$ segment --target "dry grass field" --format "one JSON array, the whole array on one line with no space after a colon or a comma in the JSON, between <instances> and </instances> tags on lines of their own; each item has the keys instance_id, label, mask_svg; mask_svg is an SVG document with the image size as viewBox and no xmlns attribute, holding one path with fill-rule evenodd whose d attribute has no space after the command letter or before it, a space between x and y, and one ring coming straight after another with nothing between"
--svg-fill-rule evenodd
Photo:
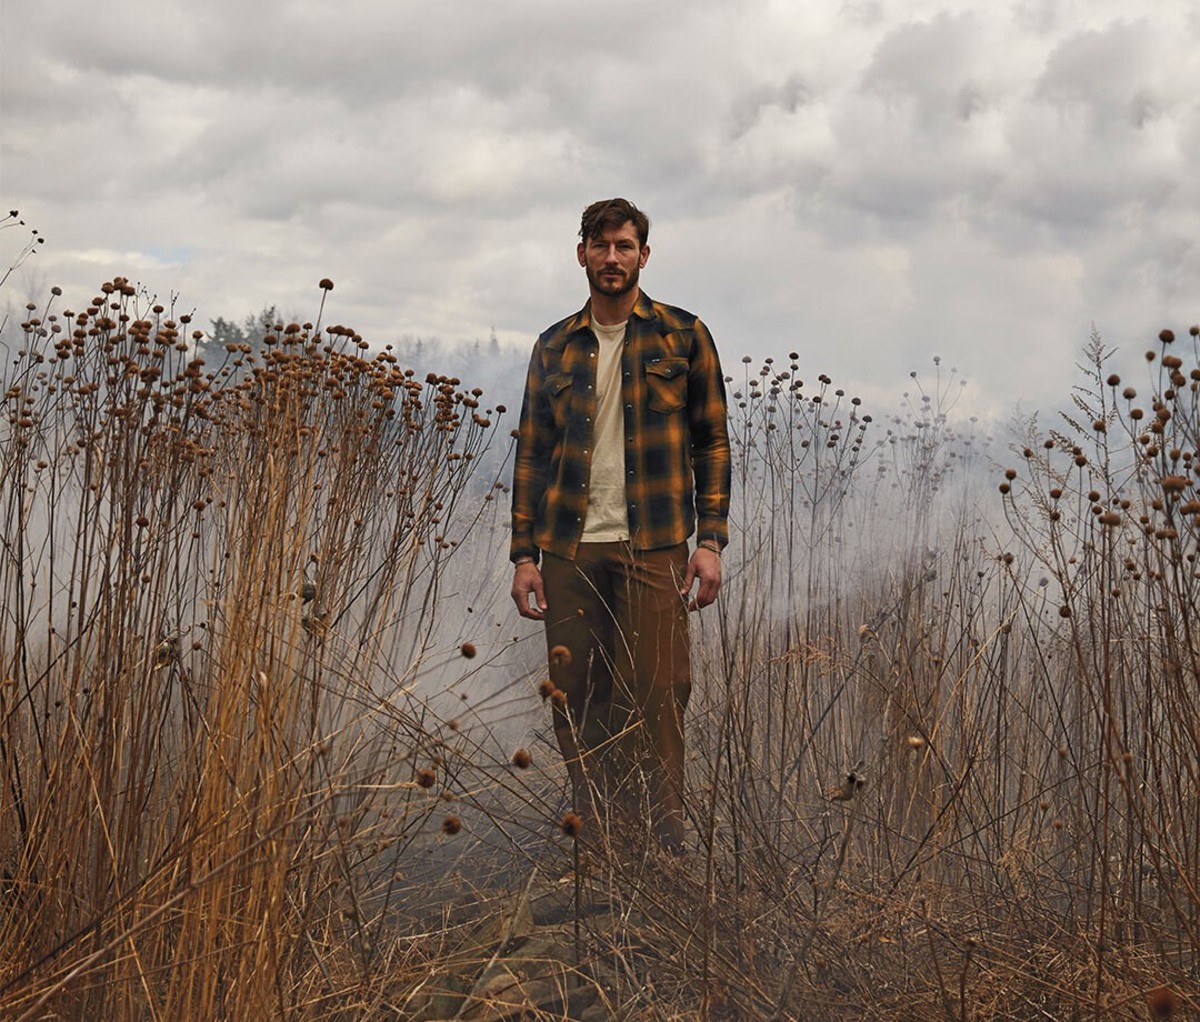
<instances>
[{"instance_id":1,"label":"dry grass field","mask_svg":"<svg viewBox=\"0 0 1200 1022\"><path fill-rule=\"evenodd\" d=\"M1135 390L1118 380L1098 340L1065 390L1074 412L1027 433L994 464L955 407L959 382L940 368L911 384L906 411L884 422L794 360L730 366L736 514L722 601L696 618L696 689L690 709L690 855L667 860L626 820L576 833L539 698L541 639L506 608L506 463L515 417L466 380L416 374L340 325L274 323L261 347L211 352L189 322L117 277L81 306L52 295L5 327L0 466L0 1018L7 1020L694 1019L1097 1020L1195 1017L1200 976L1200 541L1197 335L1155 341Z\"/></svg>"}]
</instances>

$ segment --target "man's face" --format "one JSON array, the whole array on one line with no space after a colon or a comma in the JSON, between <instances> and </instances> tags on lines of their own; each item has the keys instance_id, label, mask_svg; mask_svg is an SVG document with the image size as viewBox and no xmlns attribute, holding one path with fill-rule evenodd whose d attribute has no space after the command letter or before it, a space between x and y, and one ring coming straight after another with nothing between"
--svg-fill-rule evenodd
<instances>
[{"instance_id":1,"label":"man's face","mask_svg":"<svg viewBox=\"0 0 1200 1022\"><path fill-rule=\"evenodd\" d=\"M637 286L641 267L645 266L650 253L649 245L641 246L636 229L631 220L619 228L611 229L578 244L577 252L580 265L585 268L587 279L593 292L610 297L618 297L631 291Z\"/></svg>"}]
</instances>

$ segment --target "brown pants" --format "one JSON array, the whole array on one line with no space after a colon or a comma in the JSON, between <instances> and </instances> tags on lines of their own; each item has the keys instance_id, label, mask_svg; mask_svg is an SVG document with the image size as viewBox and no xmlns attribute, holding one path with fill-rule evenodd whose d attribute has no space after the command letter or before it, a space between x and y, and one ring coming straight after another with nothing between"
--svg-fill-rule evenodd
<instances>
[{"instance_id":1,"label":"brown pants","mask_svg":"<svg viewBox=\"0 0 1200 1022\"><path fill-rule=\"evenodd\" d=\"M552 682L567 695L567 708L554 707L554 730L579 801L586 799L593 785L613 799L624 800L637 793L636 781L644 776L649 783L649 801L656 834L666 847L679 847L683 839L684 712L691 690L687 609L680 592L688 557L687 544L659 550L636 551L626 542L580 544L574 561L546 554L541 565L547 602L546 633Z\"/></svg>"}]
</instances>

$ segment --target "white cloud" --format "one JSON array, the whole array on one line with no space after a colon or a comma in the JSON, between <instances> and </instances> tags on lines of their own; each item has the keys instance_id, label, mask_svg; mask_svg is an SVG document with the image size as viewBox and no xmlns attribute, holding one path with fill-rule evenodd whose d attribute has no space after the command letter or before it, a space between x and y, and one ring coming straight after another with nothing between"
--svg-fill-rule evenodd
<instances>
[{"instance_id":1,"label":"white cloud","mask_svg":"<svg viewBox=\"0 0 1200 1022\"><path fill-rule=\"evenodd\" d=\"M802 351L814 372L829 371L851 388L885 394L937 352L979 381L981 405L1058 399L1092 321L1118 342L1200 317L1194 309L1200 132L1194 10L1177 0L1135 14L1114 0L1025 0L1005 6L958 0L717 0L652 4L620 0L601 8L551 0L486 3L348 0L334 8L313 2L132 2L99 9L76 0L22 1L5 9L7 34L23 41L0 71L5 126L0 201L18 209L49 238L35 262L49 281L90 296L102 276L139 273L156 292L178 291L206 317L239 316L270 303L300 313L316 305L315 281L334 277L333 314L379 342L404 333L455 339L527 337L583 302L584 290L572 252L579 209L597 195L628 194L655 219L647 291L702 313L734 357Z\"/></svg>"}]
</instances>

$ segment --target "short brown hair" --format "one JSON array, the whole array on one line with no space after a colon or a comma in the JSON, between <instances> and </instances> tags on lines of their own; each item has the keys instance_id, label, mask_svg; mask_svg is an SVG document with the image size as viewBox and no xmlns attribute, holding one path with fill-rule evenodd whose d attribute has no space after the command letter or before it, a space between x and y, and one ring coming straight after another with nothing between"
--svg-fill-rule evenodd
<instances>
[{"instance_id":1,"label":"short brown hair","mask_svg":"<svg viewBox=\"0 0 1200 1022\"><path fill-rule=\"evenodd\" d=\"M585 243L609 230L617 229L629 222L633 223L639 239L639 247L644 247L647 243L650 224L649 218L631 202L623 198L613 198L593 202L583 212L579 234L581 239Z\"/></svg>"}]
</instances>

